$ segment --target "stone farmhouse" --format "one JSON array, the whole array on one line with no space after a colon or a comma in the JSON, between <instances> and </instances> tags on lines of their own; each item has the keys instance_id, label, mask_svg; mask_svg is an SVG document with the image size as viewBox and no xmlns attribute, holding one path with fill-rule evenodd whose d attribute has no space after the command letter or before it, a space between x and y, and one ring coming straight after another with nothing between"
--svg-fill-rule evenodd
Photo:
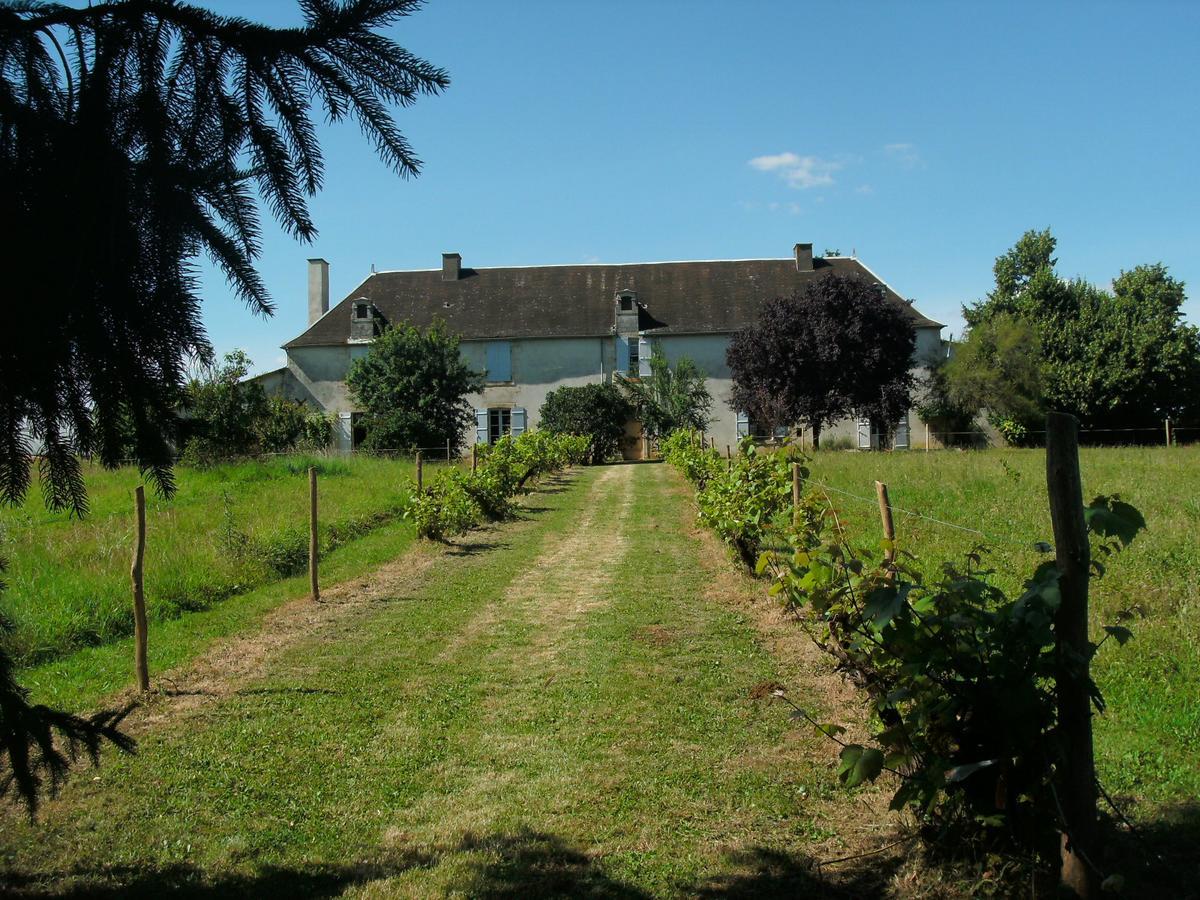
<instances>
[{"instance_id":1,"label":"stone farmhouse","mask_svg":"<svg viewBox=\"0 0 1200 900\"><path fill-rule=\"evenodd\" d=\"M707 374L714 401L710 431L718 446L736 443L741 436L758 433L753 422L729 405L730 374L724 354L732 333L753 322L763 301L794 292L812 280L834 272L859 275L881 284L889 301L902 305L911 317L918 338L913 366L942 351L941 325L924 316L855 257L814 257L811 244L799 243L789 258L482 268L464 267L459 253L443 253L441 269L374 272L331 309L329 299L329 263L322 259L308 260L309 328L285 345L287 366L259 377L264 388L338 417L338 448L350 452L362 436L345 380L351 361L367 353L372 342L389 323L406 321L425 328L437 317L462 338L462 353L468 365L487 374L483 392L468 398L475 411L475 425L466 442L488 442L538 426L538 412L549 392L561 386L604 382L648 374L652 347L658 343L670 361L688 355ZM823 432L823 438L850 437L861 447L878 446L880 429L865 421L849 420ZM645 450L637 423L631 423L628 456L637 457ZM895 428L894 447L908 447L909 417Z\"/></svg>"}]
</instances>

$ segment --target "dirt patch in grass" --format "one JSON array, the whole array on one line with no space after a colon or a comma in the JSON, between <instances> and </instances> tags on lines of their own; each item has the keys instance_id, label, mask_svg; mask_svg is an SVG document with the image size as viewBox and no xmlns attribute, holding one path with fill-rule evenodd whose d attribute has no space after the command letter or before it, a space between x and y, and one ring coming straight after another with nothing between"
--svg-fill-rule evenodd
<instances>
[{"instance_id":1,"label":"dirt patch in grass","mask_svg":"<svg viewBox=\"0 0 1200 900\"><path fill-rule=\"evenodd\" d=\"M755 700L767 699L776 695L780 692L786 692L786 686L779 682L774 680L764 680L753 686L748 693L749 698Z\"/></svg>"},{"instance_id":2,"label":"dirt patch in grass","mask_svg":"<svg viewBox=\"0 0 1200 900\"><path fill-rule=\"evenodd\" d=\"M678 636L676 630L662 625L655 624L642 627L636 630L633 636L636 641L654 646L666 646L676 641Z\"/></svg>"},{"instance_id":3,"label":"dirt patch in grass","mask_svg":"<svg viewBox=\"0 0 1200 900\"><path fill-rule=\"evenodd\" d=\"M594 484L583 515L569 532L558 539L553 547L534 562L533 568L537 576L521 580L512 599L530 607L531 618L535 625L535 653L550 659L556 654L563 635L611 598L610 584L628 547L628 521L633 499L633 467L618 465L610 468ZM602 512L601 498L614 488L620 491L617 510L610 517Z\"/></svg>"}]
</instances>

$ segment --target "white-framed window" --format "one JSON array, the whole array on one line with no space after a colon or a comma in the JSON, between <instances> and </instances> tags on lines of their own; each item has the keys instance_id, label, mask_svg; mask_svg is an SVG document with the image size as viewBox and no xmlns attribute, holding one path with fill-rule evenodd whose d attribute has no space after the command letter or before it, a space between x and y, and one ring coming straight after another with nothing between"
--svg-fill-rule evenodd
<instances>
[{"instance_id":1,"label":"white-framed window","mask_svg":"<svg viewBox=\"0 0 1200 900\"><path fill-rule=\"evenodd\" d=\"M512 410L508 408L488 408L488 443L495 443L505 436L511 433L511 416Z\"/></svg>"},{"instance_id":2,"label":"white-framed window","mask_svg":"<svg viewBox=\"0 0 1200 900\"><path fill-rule=\"evenodd\" d=\"M753 420L745 411L736 411L736 433L739 440L750 435L755 441L762 442L773 440L782 442L789 436L790 428L784 424L771 429L765 425Z\"/></svg>"},{"instance_id":3,"label":"white-framed window","mask_svg":"<svg viewBox=\"0 0 1200 900\"><path fill-rule=\"evenodd\" d=\"M629 353L629 358L627 370L628 376L634 378L639 377L640 373L639 350L640 352L640 341L636 339L631 339L628 341Z\"/></svg>"}]
</instances>

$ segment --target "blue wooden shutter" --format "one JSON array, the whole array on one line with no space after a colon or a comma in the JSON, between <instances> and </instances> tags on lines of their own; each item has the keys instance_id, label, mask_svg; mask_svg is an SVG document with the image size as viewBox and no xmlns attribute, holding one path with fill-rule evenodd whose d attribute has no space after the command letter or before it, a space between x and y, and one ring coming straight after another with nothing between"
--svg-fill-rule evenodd
<instances>
[{"instance_id":1,"label":"blue wooden shutter","mask_svg":"<svg viewBox=\"0 0 1200 900\"><path fill-rule=\"evenodd\" d=\"M630 355L629 341L627 337L616 336L616 373L623 376L628 374Z\"/></svg>"},{"instance_id":2,"label":"blue wooden shutter","mask_svg":"<svg viewBox=\"0 0 1200 900\"><path fill-rule=\"evenodd\" d=\"M639 371L638 373L639 377L649 377L652 373L650 364L652 352L650 340L642 336L639 340L639 351L638 355Z\"/></svg>"},{"instance_id":3,"label":"blue wooden shutter","mask_svg":"<svg viewBox=\"0 0 1200 900\"><path fill-rule=\"evenodd\" d=\"M736 435L739 440L746 437L750 434L750 425L748 413L739 410L736 414Z\"/></svg>"},{"instance_id":4,"label":"blue wooden shutter","mask_svg":"<svg viewBox=\"0 0 1200 900\"><path fill-rule=\"evenodd\" d=\"M489 444L488 417L488 409L475 409L476 435L475 443L479 444Z\"/></svg>"},{"instance_id":5,"label":"blue wooden shutter","mask_svg":"<svg viewBox=\"0 0 1200 900\"><path fill-rule=\"evenodd\" d=\"M523 408L513 408L511 412L511 434L514 438L523 433L526 429L526 410Z\"/></svg>"},{"instance_id":6,"label":"blue wooden shutter","mask_svg":"<svg viewBox=\"0 0 1200 900\"><path fill-rule=\"evenodd\" d=\"M896 426L893 444L893 449L909 449L910 439L908 417L907 412L899 421Z\"/></svg>"},{"instance_id":7,"label":"blue wooden shutter","mask_svg":"<svg viewBox=\"0 0 1200 900\"><path fill-rule=\"evenodd\" d=\"M486 344L486 357L487 381L492 382L506 382L512 380L511 352L511 343L507 341L493 341Z\"/></svg>"}]
</instances>

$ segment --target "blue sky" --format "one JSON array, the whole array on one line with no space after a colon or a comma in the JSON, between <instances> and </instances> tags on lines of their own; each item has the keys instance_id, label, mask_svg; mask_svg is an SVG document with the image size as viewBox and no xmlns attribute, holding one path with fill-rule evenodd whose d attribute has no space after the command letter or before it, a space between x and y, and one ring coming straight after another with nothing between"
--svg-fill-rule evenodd
<instances>
[{"instance_id":1,"label":"blue sky","mask_svg":"<svg viewBox=\"0 0 1200 900\"><path fill-rule=\"evenodd\" d=\"M282 363L281 345L306 325L305 259L313 255L329 259L333 302L352 290L371 269L437 268L442 251L461 251L466 267L787 256L798 240L856 255L954 335L961 331L960 305L988 291L993 260L1029 228L1052 227L1059 240L1059 271L1106 285L1123 268L1160 260L1191 286L1187 317L1200 323L1200 182L1195 171L1200 130L1200 3L946 3L488 2L435 0L394 29L404 47L450 71L451 88L398 113L398 122L426 165L419 179L404 182L387 171L352 123L322 129L327 165L326 189L311 203L321 236L309 247L269 230L259 265L279 310L270 320L253 317L206 265L204 318L217 351L246 348L261 372ZM276 24L299 21L293 2L218 2L206 5Z\"/></svg>"}]
</instances>

